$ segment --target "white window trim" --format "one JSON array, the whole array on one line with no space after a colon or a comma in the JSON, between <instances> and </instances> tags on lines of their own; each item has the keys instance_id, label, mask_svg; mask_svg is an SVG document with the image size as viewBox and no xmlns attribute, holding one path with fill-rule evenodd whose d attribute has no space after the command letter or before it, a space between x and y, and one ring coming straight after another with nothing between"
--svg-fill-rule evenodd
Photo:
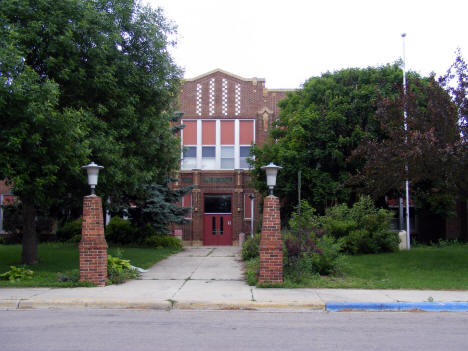
<instances>
[{"instance_id":1,"label":"white window trim","mask_svg":"<svg viewBox=\"0 0 468 351\"><path fill-rule=\"evenodd\" d=\"M240 145L240 121L253 121L253 143L256 143L256 119L214 119L188 119L182 120L182 124L189 121L196 121L196 126L197 130L196 137L197 145L183 145L183 135L184 131L182 128L181 137L181 169L186 170L192 170L190 169L186 169L182 167L184 158L183 155L183 146L195 146L197 150L196 167L191 169L202 169L202 121L215 121L216 125L215 129L216 133L216 143L215 148L216 152L215 161L215 170L231 170L221 168L221 146L234 146L234 169L240 169L240 146L251 146L251 144ZM234 121L234 145L221 145L221 121ZM214 145L205 145L209 147ZM245 170L250 168L241 168Z\"/></svg>"}]
</instances>

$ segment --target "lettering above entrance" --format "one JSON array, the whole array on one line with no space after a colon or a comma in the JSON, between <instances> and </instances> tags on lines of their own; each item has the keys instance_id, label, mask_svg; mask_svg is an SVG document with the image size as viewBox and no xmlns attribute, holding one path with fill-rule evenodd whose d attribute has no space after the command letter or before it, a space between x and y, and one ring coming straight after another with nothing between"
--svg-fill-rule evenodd
<instances>
[{"instance_id":1,"label":"lettering above entrance","mask_svg":"<svg viewBox=\"0 0 468 351\"><path fill-rule=\"evenodd\" d=\"M233 181L233 177L212 177L206 176L202 178L202 179L204 183L232 183Z\"/></svg>"}]
</instances>

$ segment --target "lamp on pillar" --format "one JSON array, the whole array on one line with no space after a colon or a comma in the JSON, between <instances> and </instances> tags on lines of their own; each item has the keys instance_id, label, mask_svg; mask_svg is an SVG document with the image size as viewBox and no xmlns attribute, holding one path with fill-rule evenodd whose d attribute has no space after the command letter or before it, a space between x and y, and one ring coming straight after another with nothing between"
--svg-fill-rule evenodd
<instances>
[{"instance_id":1,"label":"lamp on pillar","mask_svg":"<svg viewBox=\"0 0 468 351\"><path fill-rule=\"evenodd\" d=\"M81 167L87 170L88 176L88 183L91 188L91 194L83 198L82 231L81 239L79 247L80 280L92 282L98 286L105 286L107 278L107 245L104 232L104 221L102 207L102 202L100 197L95 195L95 187L98 182L98 178L99 170L105 168L92 162L91 163Z\"/></svg>"},{"instance_id":2,"label":"lamp on pillar","mask_svg":"<svg viewBox=\"0 0 468 351\"><path fill-rule=\"evenodd\" d=\"M96 164L97 163L92 162L88 164L81 167L82 169L86 169L88 177L88 183L91 189L91 195L95 195L95 186L97 185L99 172L102 169L104 169L104 167Z\"/></svg>"},{"instance_id":3,"label":"lamp on pillar","mask_svg":"<svg viewBox=\"0 0 468 351\"><path fill-rule=\"evenodd\" d=\"M280 205L279 198L273 195L273 190L276 183L276 178L278 170L282 168L271 163L261 168L266 170L267 180L267 184L270 190L270 195L264 199L262 227L259 249L259 283L270 283L274 284L283 282L283 246L281 234Z\"/></svg>"},{"instance_id":4,"label":"lamp on pillar","mask_svg":"<svg viewBox=\"0 0 468 351\"><path fill-rule=\"evenodd\" d=\"M269 188L269 191L270 195L273 195L273 190L276 184L276 180L277 174L279 169L282 169L282 167L276 165L271 162L266 166L261 167L261 169L265 169L267 177L267 184Z\"/></svg>"}]
</instances>

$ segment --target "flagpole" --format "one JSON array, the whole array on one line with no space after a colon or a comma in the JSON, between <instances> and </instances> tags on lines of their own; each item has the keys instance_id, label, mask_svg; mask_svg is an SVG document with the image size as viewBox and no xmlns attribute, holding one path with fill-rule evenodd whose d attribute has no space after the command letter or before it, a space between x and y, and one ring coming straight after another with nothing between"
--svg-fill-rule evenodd
<instances>
[{"instance_id":1,"label":"flagpole","mask_svg":"<svg viewBox=\"0 0 468 351\"><path fill-rule=\"evenodd\" d=\"M406 181L405 180L406 203L406 234L407 248L409 251L411 247L410 222L410 197L409 190L408 169L408 165L406 161L405 165ZM407 134L408 128L407 118L406 101L407 90L406 77L406 68L405 45L405 41L406 33L402 33L403 55L403 92L405 97L403 110L404 118L405 142L406 144L408 140Z\"/></svg>"}]
</instances>

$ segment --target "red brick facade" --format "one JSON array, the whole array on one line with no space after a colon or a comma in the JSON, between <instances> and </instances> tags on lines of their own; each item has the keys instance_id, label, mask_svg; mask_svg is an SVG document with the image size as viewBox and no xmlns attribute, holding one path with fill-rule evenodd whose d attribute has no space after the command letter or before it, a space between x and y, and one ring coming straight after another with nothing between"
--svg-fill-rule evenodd
<instances>
[{"instance_id":1,"label":"red brick facade","mask_svg":"<svg viewBox=\"0 0 468 351\"><path fill-rule=\"evenodd\" d=\"M215 70L198 77L186 80L181 88L179 111L183 113L182 121L204 121L215 120L220 124L227 120L236 121L238 133L243 128L242 121L251 121L254 129L251 133L255 144L262 145L265 141L272 122L277 119L279 111L278 102L286 96L286 90L270 90L265 88L265 79L255 78L247 79L219 70ZM247 195L254 194L254 229L258 218L260 197L251 184L248 169L237 166L232 169L199 169L195 167L180 171L176 187L194 185L191 197L191 203L183 206L192 206L191 222L181 228L183 233L183 240L185 245L203 245L206 241L206 231L211 229L207 227L205 203L205 195L226 195L231 196L232 229L232 241L227 245L238 245L240 232L250 233L251 222L249 212L250 204ZM245 139L241 134L237 140ZM194 140L192 134L189 139Z\"/></svg>"},{"instance_id":2,"label":"red brick facade","mask_svg":"<svg viewBox=\"0 0 468 351\"><path fill-rule=\"evenodd\" d=\"M107 278L107 245L104 233L104 223L101 198L95 195L85 196L83 202L82 233L82 238L79 244L80 266L80 280L91 282L99 286L105 286Z\"/></svg>"},{"instance_id":3,"label":"red brick facade","mask_svg":"<svg viewBox=\"0 0 468 351\"><path fill-rule=\"evenodd\" d=\"M260 249L260 260L259 283L283 283L283 249L281 235L280 206L278 197L271 195L264 199L263 219L261 237L259 249Z\"/></svg>"}]
</instances>

